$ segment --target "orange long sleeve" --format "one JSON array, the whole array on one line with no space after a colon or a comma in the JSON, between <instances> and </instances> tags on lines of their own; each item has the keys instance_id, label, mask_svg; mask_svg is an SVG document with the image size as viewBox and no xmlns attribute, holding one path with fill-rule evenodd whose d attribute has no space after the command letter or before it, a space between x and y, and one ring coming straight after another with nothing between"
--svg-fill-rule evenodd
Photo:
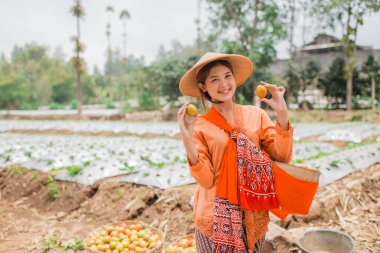
<instances>
[{"instance_id":1,"label":"orange long sleeve","mask_svg":"<svg viewBox=\"0 0 380 253\"><path fill-rule=\"evenodd\" d=\"M194 202L194 220L196 228L210 238L212 234L213 214L213 209L216 187L218 180L219 172L228 138L227 133L200 116L196 121L193 136L193 140L199 154L198 162L192 165L189 163L190 172L199 185ZM289 130L282 129L278 124L273 124L268 115L265 111L256 106L248 106L236 105L240 109L235 111L235 128L244 133L256 146L260 147L270 155L273 159L283 162L289 162L292 158L293 128L289 122ZM263 223L261 227L265 226L269 220L267 212L262 212L261 218L256 217L255 220L247 220L247 224L255 224L260 227L260 222L256 219L261 219ZM248 230L253 230L254 228L247 227ZM249 231L248 234L258 233Z\"/></svg>"}]
</instances>

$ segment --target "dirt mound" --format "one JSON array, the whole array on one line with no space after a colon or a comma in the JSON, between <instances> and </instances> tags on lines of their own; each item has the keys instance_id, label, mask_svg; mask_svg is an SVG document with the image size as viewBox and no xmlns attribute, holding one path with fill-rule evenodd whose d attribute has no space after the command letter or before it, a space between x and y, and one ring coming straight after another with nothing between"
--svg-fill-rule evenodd
<instances>
[{"instance_id":1,"label":"dirt mound","mask_svg":"<svg viewBox=\"0 0 380 253\"><path fill-rule=\"evenodd\" d=\"M51 180L48 175L35 170L28 170L16 165L0 170L0 205L3 209L0 213L0 252L44 252L40 249L43 243L55 241L58 243L50 245L50 249L58 248L60 244L77 238L84 239L88 236L89 232L99 226L116 221L127 220L140 220L159 228L164 232L167 244L173 238L195 232L192 223L192 210L189 201L195 190L195 185L165 190L133 184L117 182L117 177L105 179L91 186L83 186L75 183L54 181L55 187L51 186ZM59 195L52 199L52 193L59 191Z\"/></svg>"},{"instance_id":2,"label":"dirt mound","mask_svg":"<svg viewBox=\"0 0 380 253\"><path fill-rule=\"evenodd\" d=\"M164 247L174 239L195 232L192 220L192 209L188 202L196 190L196 185L191 185L165 190L139 185L118 182L118 177L104 179L91 186L84 186L69 182L52 181L50 175L34 170L27 170L16 165L0 170L0 252L53 252L64 244L71 243L76 239L84 240L93 229L105 224L123 220L140 220L159 228L165 233ZM282 228L277 227L277 232L268 233L268 239L277 243L277 248L273 248L274 243L270 245L272 252L300 252L294 243L295 237L289 238L287 232L298 230L299 237L306 227L317 226L337 228L350 234L355 238L357 252L379 252L380 248L379 235L380 163L364 170L353 173L334 183L319 188L311 210L308 216L291 216L285 221L276 221ZM42 245L47 250L42 250Z\"/></svg>"}]
</instances>

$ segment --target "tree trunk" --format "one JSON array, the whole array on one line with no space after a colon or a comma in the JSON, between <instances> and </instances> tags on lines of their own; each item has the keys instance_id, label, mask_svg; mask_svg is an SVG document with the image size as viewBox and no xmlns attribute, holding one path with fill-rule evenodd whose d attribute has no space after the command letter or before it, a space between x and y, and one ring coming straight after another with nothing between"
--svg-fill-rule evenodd
<instances>
[{"instance_id":1,"label":"tree trunk","mask_svg":"<svg viewBox=\"0 0 380 253\"><path fill-rule=\"evenodd\" d=\"M256 37L257 31L257 26L259 19L258 21L258 16L259 6L260 0L255 0L253 1L254 11L253 23L252 36L251 47L251 51L254 51L255 47Z\"/></svg>"},{"instance_id":2,"label":"tree trunk","mask_svg":"<svg viewBox=\"0 0 380 253\"><path fill-rule=\"evenodd\" d=\"M375 97L376 93L375 86L376 88L375 81L375 80L372 76L371 81L371 97L372 105L372 109L375 110L376 104L376 100L375 102L376 97L376 95Z\"/></svg>"},{"instance_id":3,"label":"tree trunk","mask_svg":"<svg viewBox=\"0 0 380 253\"><path fill-rule=\"evenodd\" d=\"M82 102L80 78L80 70L81 72L80 65L80 55L79 46L78 44L77 47L77 56L76 63L77 81L77 114L80 116L82 113ZM77 17L77 34L78 38L77 43L79 44L80 42L80 19L81 18Z\"/></svg>"},{"instance_id":4,"label":"tree trunk","mask_svg":"<svg viewBox=\"0 0 380 253\"><path fill-rule=\"evenodd\" d=\"M77 106L78 112L76 113L80 116L82 113L82 97L81 93L80 76L80 61L79 54L78 52L77 61Z\"/></svg>"},{"instance_id":5,"label":"tree trunk","mask_svg":"<svg viewBox=\"0 0 380 253\"><path fill-rule=\"evenodd\" d=\"M346 109L347 111L351 111L352 109L352 99L353 81L353 70L350 70L348 78L346 82Z\"/></svg>"}]
</instances>

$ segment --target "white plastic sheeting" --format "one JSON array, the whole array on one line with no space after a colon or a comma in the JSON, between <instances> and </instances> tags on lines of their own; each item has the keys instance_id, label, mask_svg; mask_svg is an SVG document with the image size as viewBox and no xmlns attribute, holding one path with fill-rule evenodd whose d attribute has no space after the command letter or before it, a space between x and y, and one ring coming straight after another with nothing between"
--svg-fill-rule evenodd
<instances>
[{"instance_id":1,"label":"white plastic sheeting","mask_svg":"<svg viewBox=\"0 0 380 253\"><path fill-rule=\"evenodd\" d=\"M294 131L294 141L298 141L303 139L321 135L329 131L336 129L343 129L349 127L349 126L354 123L317 123L313 124L305 123L293 123Z\"/></svg>"},{"instance_id":2,"label":"white plastic sheeting","mask_svg":"<svg viewBox=\"0 0 380 253\"><path fill-rule=\"evenodd\" d=\"M54 177L57 179L77 182L85 185L89 185L102 178L126 174L121 180L124 181L155 186L161 188L167 188L194 182L189 172L182 142L166 138L156 138L148 139L132 137L113 137L69 136L39 135L13 134L0 134L1 143L0 150L0 166L18 163L28 168L34 168L45 172L59 168L76 166L80 168L80 172L73 176L66 169Z\"/></svg>"},{"instance_id":3,"label":"white plastic sheeting","mask_svg":"<svg viewBox=\"0 0 380 253\"><path fill-rule=\"evenodd\" d=\"M64 109L50 110L46 110L40 109L42 110L0 110L0 115L5 115L26 116L46 116L53 115L51 116L58 115L76 115L78 111L79 110L73 109ZM83 108L82 110L82 114L85 115L107 116L118 114L119 114L120 110L116 109L103 109L99 108L95 109L89 109Z\"/></svg>"},{"instance_id":4,"label":"white plastic sheeting","mask_svg":"<svg viewBox=\"0 0 380 253\"><path fill-rule=\"evenodd\" d=\"M310 158L319 154L324 153L331 153L337 150L338 148L332 144L320 142L305 142L303 143L298 143L294 144L293 151L293 160L298 160L303 159Z\"/></svg>"},{"instance_id":5,"label":"white plastic sheeting","mask_svg":"<svg viewBox=\"0 0 380 253\"><path fill-rule=\"evenodd\" d=\"M0 167L11 164L18 163L28 168L34 168L46 172L54 169L76 166L81 170L77 175L72 175L65 169L57 171L56 179L76 182L87 185L92 184L97 180L108 177L119 175L118 180L154 186L161 188L168 188L195 182L189 172L184 148L181 141L168 138L109 137L93 136L20 134L0 133ZM339 148L330 144L321 142L306 142L294 144L293 161L302 160L322 154L326 156L304 162L308 165L319 168L322 174L321 179L322 184L336 180L355 170L363 168L380 161L380 136L377 143L339 152ZM98 126L91 131L99 131L99 129L120 129L126 127L131 127L132 131L143 133L150 131L156 126L163 126L156 132L165 131L165 124L178 129L177 122L161 123L143 122L90 122L59 122L49 121L48 124L57 124L52 127L68 123L63 127L78 128L88 131L91 127ZM363 131L367 133L377 134L378 126L367 124L348 124L343 128L347 130L354 129L358 132ZM309 124L309 129L304 125L300 128L296 128L294 132L299 133L300 129L309 133L312 129L318 129L319 124ZM33 121L25 121L20 129L24 129L29 126L33 129L37 126L45 125L39 121L34 125ZM4 128L6 121L1 121L0 126ZM362 133L361 138L366 135ZM23 121L13 121L19 123Z\"/></svg>"},{"instance_id":6,"label":"white plastic sheeting","mask_svg":"<svg viewBox=\"0 0 380 253\"><path fill-rule=\"evenodd\" d=\"M52 129L59 130L68 130L80 132L86 132L95 133L103 131L108 131L116 133L128 133L141 135L146 134L160 134L169 136L173 136L179 134L179 130L178 123L174 121L168 122L125 122L103 121L91 121L35 120L0 120L0 132L10 130L48 130ZM347 123L322 123L310 124L302 123L293 125L295 129L294 134L294 140L296 141L315 136L320 136L320 141L325 141L340 140L350 142L358 142L370 136L376 135L380 135L380 125L365 123L345 122Z\"/></svg>"},{"instance_id":7,"label":"white plastic sheeting","mask_svg":"<svg viewBox=\"0 0 380 253\"><path fill-rule=\"evenodd\" d=\"M358 123L354 123L351 125L347 126L342 129L337 129L331 130L320 136L319 139L321 141L340 141L358 143L362 142L365 139L371 136L375 136L380 135L380 124Z\"/></svg>"},{"instance_id":8,"label":"white plastic sheeting","mask_svg":"<svg viewBox=\"0 0 380 253\"><path fill-rule=\"evenodd\" d=\"M380 143L376 143L372 144L359 147L350 149L339 152L323 157L305 162L307 165L318 168L321 172L320 184L325 184L337 180L354 171L362 169L367 167L380 161Z\"/></svg>"},{"instance_id":9,"label":"white plastic sheeting","mask_svg":"<svg viewBox=\"0 0 380 253\"><path fill-rule=\"evenodd\" d=\"M147 134L162 134L172 136L179 134L178 122L124 122L102 121L79 121L57 120L58 121L46 120L0 120L0 131L15 130L48 130L52 129L57 130L68 130L82 132L88 132L95 133L103 131L110 131L116 133Z\"/></svg>"}]
</instances>

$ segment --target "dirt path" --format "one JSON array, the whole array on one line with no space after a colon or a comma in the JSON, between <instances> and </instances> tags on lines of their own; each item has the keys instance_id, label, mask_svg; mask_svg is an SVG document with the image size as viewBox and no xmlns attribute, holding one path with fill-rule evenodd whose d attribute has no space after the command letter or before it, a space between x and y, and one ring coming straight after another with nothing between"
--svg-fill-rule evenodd
<instances>
[{"instance_id":1,"label":"dirt path","mask_svg":"<svg viewBox=\"0 0 380 253\"><path fill-rule=\"evenodd\" d=\"M68 182L56 182L55 187L48 183L48 175L32 170L25 170L15 165L6 169L0 170L0 252L14 253L29 252L56 252L60 245L71 243L76 239L86 239L89 232L99 226L112 222L124 220L141 220L163 230L165 234L166 244L173 239L193 232L192 217L192 209L188 202L196 189L196 185L191 185L165 190L125 183L118 182L116 177L103 180L91 186L83 186ZM334 227L347 232L355 238L358 252L380 252L379 234L380 163L366 169L352 174L332 184L322 187L318 191L315 202L309 215L305 217L297 216L291 216L285 221L276 221L276 223L287 229L314 226ZM44 243L50 250L41 250ZM51 196L58 196L51 193L61 195L54 200Z\"/></svg>"}]
</instances>

